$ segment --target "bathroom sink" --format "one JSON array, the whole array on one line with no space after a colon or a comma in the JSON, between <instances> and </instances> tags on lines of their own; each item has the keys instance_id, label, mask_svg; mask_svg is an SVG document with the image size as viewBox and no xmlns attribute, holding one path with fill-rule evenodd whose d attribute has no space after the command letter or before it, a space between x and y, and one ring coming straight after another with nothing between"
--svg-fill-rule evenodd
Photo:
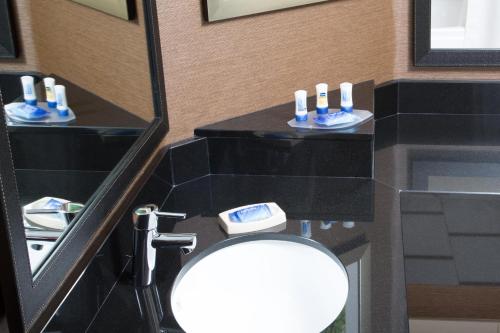
<instances>
[{"instance_id":1,"label":"bathroom sink","mask_svg":"<svg viewBox=\"0 0 500 333\"><path fill-rule=\"evenodd\" d=\"M276 333L320 332L329 326L339 315L343 309L347 299L348 289L348 280L345 268L334 254L317 242L297 236L267 233L232 238L214 245L201 253L185 265L178 275L174 283L171 295L171 304L173 313L178 323L186 333L216 332L221 333L271 332Z\"/></svg>"}]
</instances>

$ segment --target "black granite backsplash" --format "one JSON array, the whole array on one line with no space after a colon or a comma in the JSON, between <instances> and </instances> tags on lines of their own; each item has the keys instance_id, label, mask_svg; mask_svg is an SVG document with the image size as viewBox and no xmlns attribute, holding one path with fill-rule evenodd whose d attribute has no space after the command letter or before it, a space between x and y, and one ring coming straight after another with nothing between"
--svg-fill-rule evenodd
<instances>
[{"instance_id":1,"label":"black granite backsplash","mask_svg":"<svg viewBox=\"0 0 500 333\"><path fill-rule=\"evenodd\" d=\"M500 81L450 81L428 80L398 80L379 85L375 91L375 115L376 119L399 113L436 114L477 115L500 114Z\"/></svg>"},{"instance_id":2,"label":"black granite backsplash","mask_svg":"<svg viewBox=\"0 0 500 333\"><path fill-rule=\"evenodd\" d=\"M294 176L358 177L372 177L372 140L323 140L252 138L208 138L210 157L211 174L273 175Z\"/></svg>"}]
</instances>

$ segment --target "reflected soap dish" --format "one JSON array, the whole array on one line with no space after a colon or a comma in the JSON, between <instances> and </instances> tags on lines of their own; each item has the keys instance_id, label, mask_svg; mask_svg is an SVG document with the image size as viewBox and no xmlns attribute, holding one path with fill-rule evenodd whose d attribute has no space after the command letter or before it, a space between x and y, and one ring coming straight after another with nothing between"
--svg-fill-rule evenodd
<instances>
[{"instance_id":1,"label":"reflected soap dish","mask_svg":"<svg viewBox=\"0 0 500 333\"><path fill-rule=\"evenodd\" d=\"M23 208L23 216L25 221L31 226L45 230L50 230L61 231L65 230L68 224L68 220L66 214L62 213L44 214L27 214L26 211L32 209L56 209L60 207L64 204L70 202L70 201L63 199L51 197L45 197L26 205Z\"/></svg>"},{"instance_id":2,"label":"reflected soap dish","mask_svg":"<svg viewBox=\"0 0 500 333\"><path fill-rule=\"evenodd\" d=\"M23 102L16 102L5 105L4 107L8 120L9 120L15 123L32 124L65 124L75 120L76 118L75 113L68 107L68 116L60 116L56 108L49 108L47 102L39 102L37 106L47 112L47 115L41 118L29 119L22 117L14 113L13 109L26 104Z\"/></svg>"}]
</instances>

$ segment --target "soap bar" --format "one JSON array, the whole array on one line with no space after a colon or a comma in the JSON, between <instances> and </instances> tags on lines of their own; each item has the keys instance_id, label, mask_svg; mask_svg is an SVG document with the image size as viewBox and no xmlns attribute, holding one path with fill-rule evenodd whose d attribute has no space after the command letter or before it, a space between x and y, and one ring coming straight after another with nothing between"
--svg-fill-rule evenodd
<instances>
[{"instance_id":1,"label":"soap bar","mask_svg":"<svg viewBox=\"0 0 500 333\"><path fill-rule=\"evenodd\" d=\"M351 113L343 112L334 112L336 113L332 113L325 115L321 115L317 117L314 118L315 123L321 126L332 126L336 125L349 123L354 122L358 119L357 116Z\"/></svg>"},{"instance_id":2,"label":"soap bar","mask_svg":"<svg viewBox=\"0 0 500 333\"><path fill-rule=\"evenodd\" d=\"M229 234L236 234L252 232L268 229L284 223L286 222L286 214L275 202L268 202L244 206L232 209L219 214L219 223L224 230Z\"/></svg>"},{"instance_id":3,"label":"soap bar","mask_svg":"<svg viewBox=\"0 0 500 333\"><path fill-rule=\"evenodd\" d=\"M236 223L244 223L253 222L270 218L272 214L269 208L266 204L259 204L261 205L256 205L241 209L228 214L231 222Z\"/></svg>"},{"instance_id":4,"label":"soap bar","mask_svg":"<svg viewBox=\"0 0 500 333\"><path fill-rule=\"evenodd\" d=\"M49 112L39 107L26 104L27 103L12 103L5 106L7 113L28 120L42 119L48 116Z\"/></svg>"}]
</instances>

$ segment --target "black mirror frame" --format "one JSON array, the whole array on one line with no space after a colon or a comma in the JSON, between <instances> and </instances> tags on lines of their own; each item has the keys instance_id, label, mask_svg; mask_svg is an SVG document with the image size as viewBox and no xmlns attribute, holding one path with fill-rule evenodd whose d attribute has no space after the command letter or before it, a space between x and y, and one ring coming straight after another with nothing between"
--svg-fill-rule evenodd
<instances>
[{"instance_id":1,"label":"black mirror frame","mask_svg":"<svg viewBox=\"0 0 500 333\"><path fill-rule=\"evenodd\" d=\"M414 0L414 61L416 67L493 67L500 66L500 50L476 49L431 49L431 0Z\"/></svg>"},{"instance_id":2,"label":"black mirror frame","mask_svg":"<svg viewBox=\"0 0 500 333\"><path fill-rule=\"evenodd\" d=\"M0 280L10 331L15 332L38 332L42 330L90 261L94 254L102 245L106 236L101 234L111 231L117 221L108 221L106 225L102 223L113 209L115 204L121 199L132 180L139 172L168 131L168 124L164 78L155 0L142 0L144 4L144 12L149 58L155 117L153 121L98 189L79 218L36 275L32 276L24 232L15 176L4 112L0 112L0 264L1 269ZM0 110L4 109L0 99Z\"/></svg>"},{"instance_id":3,"label":"black mirror frame","mask_svg":"<svg viewBox=\"0 0 500 333\"><path fill-rule=\"evenodd\" d=\"M11 19L11 0L0 0L0 59L9 59L17 57L17 50L15 42L14 35L13 23Z\"/></svg>"}]
</instances>

